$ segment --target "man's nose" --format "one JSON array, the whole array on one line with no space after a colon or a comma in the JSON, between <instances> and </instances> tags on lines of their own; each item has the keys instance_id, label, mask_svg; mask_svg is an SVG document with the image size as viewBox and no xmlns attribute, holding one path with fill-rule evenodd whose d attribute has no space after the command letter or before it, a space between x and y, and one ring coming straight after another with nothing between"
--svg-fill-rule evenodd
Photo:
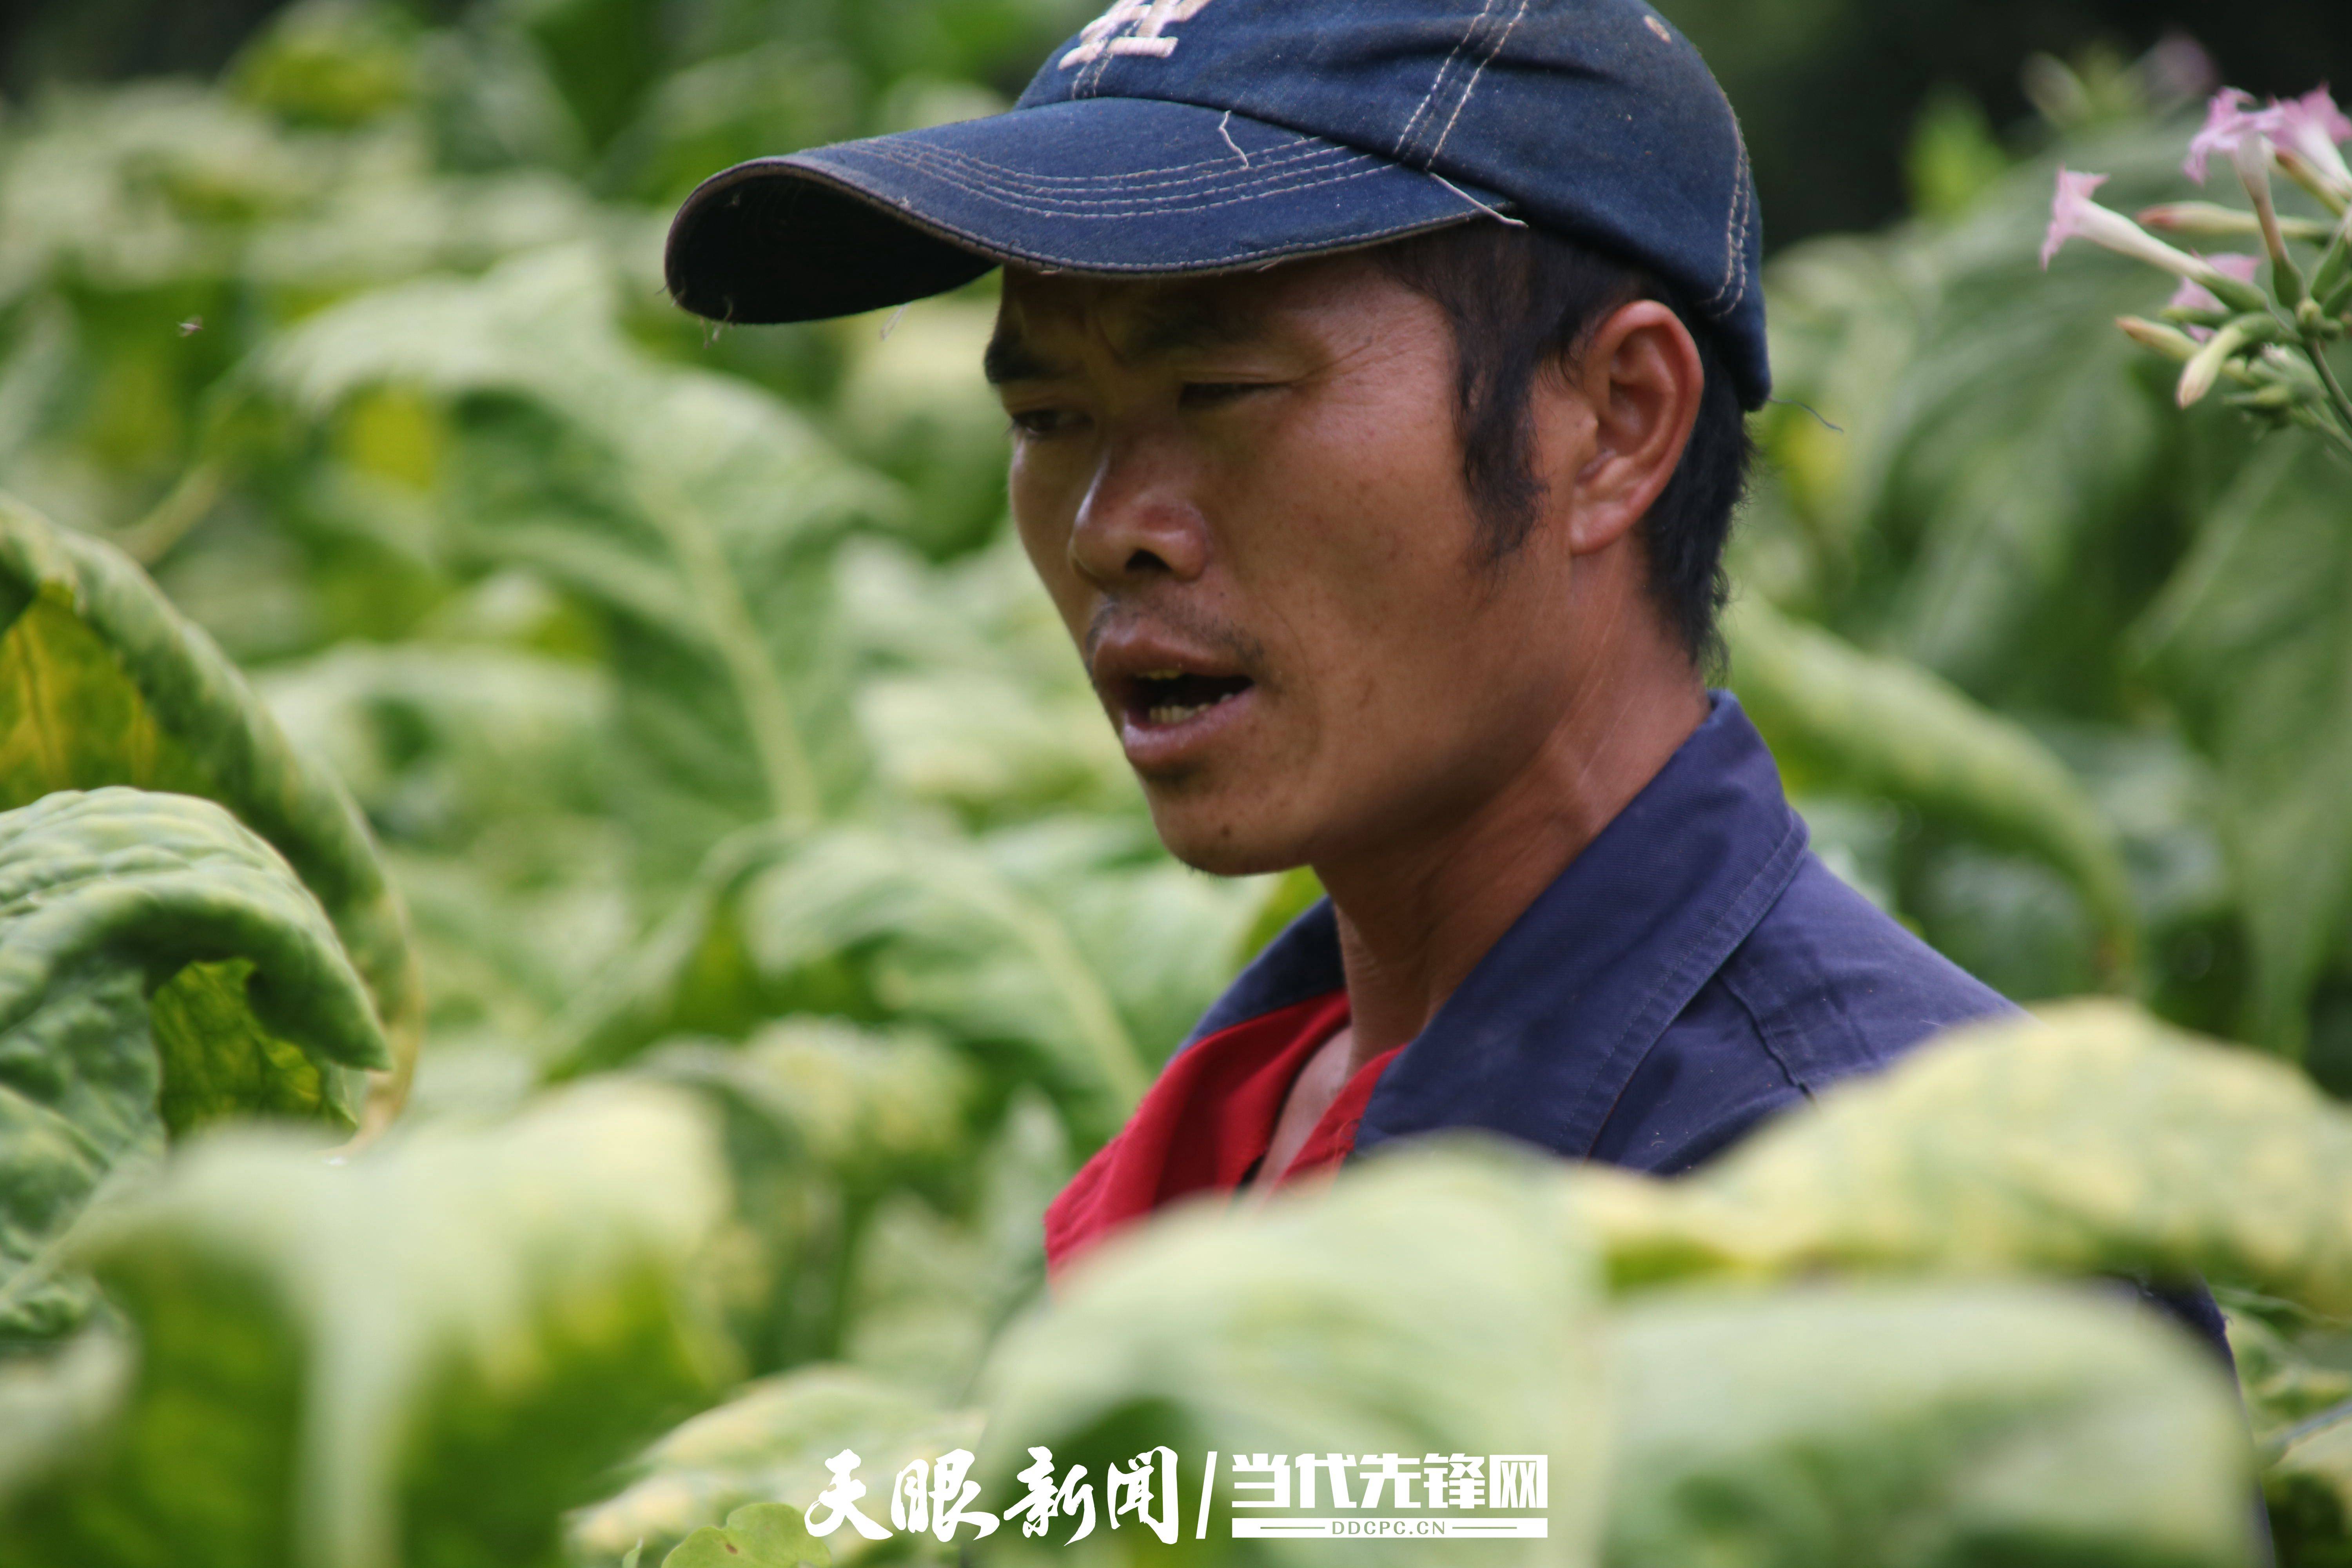
<instances>
[{"instance_id":1,"label":"man's nose","mask_svg":"<svg viewBox=\"0 0 2352 1568\"><path fill-rule=\"evenodd\" d=\"M1200 576L1209 563L1210 542L1206 522L1178 465L1150 450L1109 450L1078 509L1070 541L1070 556L1078 574L1100 588L1131 587L1156 576L1189 582Z\"/></svg>"}]
</instances>

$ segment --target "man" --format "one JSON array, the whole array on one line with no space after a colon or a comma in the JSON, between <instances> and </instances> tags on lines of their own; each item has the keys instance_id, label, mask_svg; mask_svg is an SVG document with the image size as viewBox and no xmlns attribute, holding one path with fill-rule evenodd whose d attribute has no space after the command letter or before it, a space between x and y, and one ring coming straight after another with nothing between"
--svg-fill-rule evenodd
<instances>
[{"instance_id":1,"label":"man","mask_svg":"<svg viewBox=\"0 0 2352 1568\"><path fill-rule=\"evenodd\" d=\"M1046 1216L1054 1265L1187 1193L1273 1187L1407 1134L1464 1125L1649 1172L1682 1172L1838 1078L1875 1068L1937 1029L2009 1007L1836 879L1811 853L1763 744L1730 697L1706 689L1725 537L1748 457L1741 416L1769 393L1755 195L1733 113L1694 49L1640 0L1122 0L1051 57L1010 113L741 165L707 181L677 218L667 266L679 301L735 322L803 319L899 302L1007 268L987 369L1013 424L1010 503L1025 548L1076 642L1171 850L1221 875L1310 865L1330 893L1252 963ZM2219 1320L2200 1292L2178 1306L2218 1343Z\"/></svg>"}]
</instances>

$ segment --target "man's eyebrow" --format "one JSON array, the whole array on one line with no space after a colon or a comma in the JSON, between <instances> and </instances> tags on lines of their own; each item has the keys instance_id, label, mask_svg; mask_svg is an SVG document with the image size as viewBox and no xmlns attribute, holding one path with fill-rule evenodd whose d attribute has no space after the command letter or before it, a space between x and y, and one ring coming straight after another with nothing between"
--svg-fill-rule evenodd
<instances>
[{"instance_id":1,"label":"man's eyebrow","mask_svg":"<svg viewBox=\"0 0 2352 1568\"><path fill-rule=\"evenodd\" d=\"M1238 308L1230 300L1179 294L1148 301L1137 309L1134 321L1118 336L1125 341L1118 345L1118 359L1133 365L1199 350L1231 346L1256 340L1268 329L1267 312L1257 308ZM982 371L991 384L1050 378L1065 369L1045 358L1022 337L1016 325L1001 323L983 353Z\"/></svg>"},{"instance_id":2,"label":"man's eyebrow","mask_svg":"<svg viewBox=\"0 0 2352 1568\"><path fill-rule=\"evenodd\" d=\"M1040 356L1008 322L998 325L982 354L982 375L991 385L1002 385L1012 382L1045 379L1055 374L1056 368Z\"/></svg>"},{"instance_id":3,"label":"man's eyebrow","mask_svg":"<svg viewBox=\"0 0 2352 1568\"><path fill-rule=\"evenodd\" d=\"M1261 309L1241 305L1229 298L1206 297L1193 293L1175 293L1148 301L1139 312L1139 320L1123 357L1139 363L1199 350L1234 346L1258 339L1267 329L1266 312Z\"/></svg>"}]
</instances>

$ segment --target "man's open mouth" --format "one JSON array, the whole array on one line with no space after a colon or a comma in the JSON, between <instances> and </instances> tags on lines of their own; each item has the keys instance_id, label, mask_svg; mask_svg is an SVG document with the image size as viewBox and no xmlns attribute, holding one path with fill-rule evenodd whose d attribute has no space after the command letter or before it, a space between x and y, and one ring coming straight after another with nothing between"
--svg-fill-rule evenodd
<instances>
[{"instance_id":1,"label":"man's open mouth","mask_svg":"<svg viewBox=\"0 0 2352 1568\"><path fill-rule=\"evenodd\" d=\"M1123 703L1128 721L1139 726L1164 728L1178 726L1248 689L1253 683L1247 677L1236 675L1202 675L1173 669L1134 676L1124 682Z\"/></svg>"}]
</instances>

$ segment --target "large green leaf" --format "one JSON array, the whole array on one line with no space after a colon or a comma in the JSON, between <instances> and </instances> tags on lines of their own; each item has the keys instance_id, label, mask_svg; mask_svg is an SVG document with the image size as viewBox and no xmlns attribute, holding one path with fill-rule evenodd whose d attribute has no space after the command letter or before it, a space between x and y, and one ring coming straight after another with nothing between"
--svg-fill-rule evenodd
<instances>
[{"instance_id":1,"label":"large green leaf","mask_svg":"<svg viewBox=\"0 0 2352 1568\"><path fill-rule=\"evenodd\" d=\"M609 736L611 693L603 671L583 663L495 644L410 642L392 645L345 644L302 664L268 669L254 683L289 737L329 763L389 843L453 849L469 847L488 829L521 820L587 813L605 805L601 752Z\"/></svg>"},{"instance_id":2,"label":"large green leaf","mask_svg":"<svg viewBox=\"0 0 2352 1568\"><path fill-rule=\"evenodd\" d=\"M437 1052L530 1040L614 958L641 923L627 832L610 816L613 738L612 682L598 667L469 636L466 640L342 645L318 658L263 671L255 683L291 739L331 765L367 814L408 908L420 968L430 976L429 1025Z\"/></svg>"},{"instance_id":3,"label":"large green leaf","mask_svg":"<svg viewBox=\"0 0 2352 1568\"><path fill-rule=\"evenodd\" d=\"M2154 311L2168 285L2149 269L2087 246L2073 247L2044 274L2034 258L2046 222L2053 158L2018 168L1954 225L1909 224L1867 238L1831 238L1794 247L1772 267L1776 388L1786 402L1762 426L1786 499L1808 536L1810 573L1774 591L1868 647L1903 653L1982 700L2106 718L2128 711L2117 637L2169 571L2198 492L2188 480L2201 442L2177 435L2179 418L2144 372L2144 354L2112 327L2117 313ZM2123 204L2183 194L2176 129L2141 124L2062 149L2067 164L2112 174L2102 200Z\"/></svg>"},{"instance_id":4,"label":"large green leaf","mask_svg":"<svg viewBox=\"0 0 2352 1568\"><path fill-rule=\"evenodd\" d=\"M1924 1046L1883 1075L1838 1086L1814 1108L1787 1115L1693 1178L1672 1184L1594 1168L1575 1173L1564 1189L1571 1204L1601 1230L1616 1277L1633 1282L1697 1272L1780 1276L1832 1265L1908 1270L2205 1275L2336 1314L2352 1307L2352 1117L2278 1061L2188 1037L2116 1003L2079 1003L2051 1009L2044 1019L1979 1025Z\"/></svg>"},{"instance_id":5,"label":"large green leaf","mask_svg":"<svg viewBox=\"0 0 2352 1568\"><path fill-rule=\"evenodd\" d=\"M2263 1489L2282 1561L2294 1563L2338 1562L2352 1552L2352 1369L2346 1364L2352 1343L2343 1322L2281 1310L2282 1302L2238 1292L2223 1292L2230 1303L2229 1335L2252 1436L2264 1461Z\"/></svg>"},{"instance_id":6,"label":"large green leaf","mask_svg":"<svg viewBox=\"0 0 2352 1568\"><path fill-rule=\"evenodd\" d=\"M1767 274L1772 369L1780 401L1757 416L1751 426L1769 461L1758 477L1759 502L1748 506L1729 544L1743 588L1767 583L1792 605L1818 613L1834 610L1862 567L1856 556L1870 540L1870 526L1904 434L1885 393L1917 354L1937 301L1937 277L1911 247L1876 236L1820 238L1792 247L1775 258ZM1759 527L1768 533L1793 532L1764 542L1792 547L1793 560L1767 562L1757 552Z\"/></svg>"},{"instance_id":7,"label":"large green leaf","mask_svg":"<svg viewBox=\"0 0 2352 1568\"><path fill-rule=\"evenodd\" d=\"M890 831L845 826L804 834L757 834L720 847L697 888L628 966L566 1020L553 1048L561 1074L611 1065L672 1032L741 1033L756 1018L797 1010L925 1021L990 1061L1012 1063L1055 1096L1088 1147L1114 1131L1148 1081L1149 1061L1171 1049L1230 973L1232 946L1249 918L1253 889L1208 883L1139 847L1137 828L1066 822L962 840L924 826Z\"/></svg>"},{"instance_id":8,"label":"large green leaf","mask_svg":"<svg viewBox=\"0 0 2352 1568\"><path fill-rule=\"evenodd\" d=\"M2132 890L2112 830L2066 765L2023 728L1979 705L1929 671L1901 659L1867 654L1824 630L1787 618L1759 600L1740 603L1725 621L1735 688L1797 790L1830 788L1902 800L2000 847L2021 849L2046 861L2073 882L2103 931L2106 969L2118 982L2131 975L2138 935Z\"/></svg>"},{"instance_id":9,"label":"large green leaf","mask_svg":"<svg viewBox=\"0 0 2352 1568\"><path fill-rule=\"evenodd\" d=\"M2089 277L2030 275L2033 225L2011 218L1998 232L2021 240L2009 267L1986 269L1949 290L1946 334L1916 363L1896 399L1909 437L1882 500L1894 531L1917 530L1918 553L1887 619L1895 647L1974 692L2095 710L2114 700L2108 668L2078 655L2109 647L2135 603L2115 604L2106 560L2153 500L2167 417L2137 375L2140 351L2113 328L2118 267L2092 263ZM2162 282L2137 278L2143 310L2161 302Z\"/></svg>"},{"instance_id":10,"label":"large green leaf","mask_svg":"<svg viewBox=\"0 0 2352 1568\"><path fill-rule=\"evenodd\" d=\"M667 366L633 348L616 329L613 280L595 252L573 247L518 258L478 279L436 278L368 294L314 316L274 343L257 373L303 413L322 420L372 387L410 387L451 409L447 460L437 479L452 510L457 549L486 561L529 565L596 611L611 641L629 752L659 805L645 808L644 829L677 839L668 851L696 855L730 826L773 816L806 821L860 770L835 680L825 554L845 526L892 513L898 500L887 483L843 460L783 405L740 380Z\"/></svg>"},{"instance_id":11,"label":"large green leaf","mask_svg":"<svg viewBox=\"0 0 2352 1568\"><path fill-rule=\"evenodd\" d=\"M55 1462L56 1456L87 1443L110 1421L122 1402L136 1360L124 1336L110 1326L94 1325L47 1355L0 1357L0 1479L37 1473Z\"/></svg>"},{"instance_id":12,"label":"large green leaf","mask_svg":"<svg viewBox=\"0 0 2352 1568\"><path fill-rule=\"evenodd\" d=\"M729 1314L756 1371L838 1352L845 1324L845 1277L856 1262L864 1223L875 1201L892 1192L923 1193L940 1204L953 1204L966 1184L985 1082L966 1058L911 1030L886 1036L834 1020L791 1019L763 1028L746 1043L677 1040L646 1055L639 1068L646 1076L699 1090L722 1114L735 1190Z\"/></svg>"},{"instance_id":13,"label":"large green leaf","mask_svg":"<svg viewBox=\"0 0 2352 1568\"><path fill-rule=\"evenodd\" d=\"M102 1184L146 1172L172 1135L239 1113L318 1119L339 1131L354 1125L363 1070L391 1060L364 990L317 903L277 854L218 807L198 799L112 787L90 793L61 792L0 816L0 1342L49 1339L78 1325L90 1305L86 1283L57 1268L57 1247Z\"/></svg>"},{"instance_id":14,"label":"large green leaf","mask_svg":"<svg viewBox=\"0 0 2352 1568\"><path fill-rule=\"evenodd\" d=\"M731 1510L723 1524L699 1527L663 1559L663 1568L827 1568L832 1556L825 1543L808 1533L800 1510L785 1504L758 1501Z\"/></svg>"},{"instance_id":15,"label":"large green leaf","mask_svg":"<svg viewBox=\"0 0 2352 1568\"><path fill-rule=\"evenodd\" d=\"M0 808L25 805L52 792L119 784L203 796L219 803L284 857L320 901L372 994L393 1053L366 1116L376 1126L399 1108L420 1036L421 998L401 902L386 879L367 828L349 796L321 763L294 748L242 677L205 634L179 615L136 566L109 545L55 527L3 496L0 502Z\"/></svg>"},{"instance_id":16,"label":"large green leaf","mask_svg":"<svg viewBox=\"0 0 2352 1568\"><path fill-rule=\"evenodd\" d=\"M1617 1568L1675 1568L1704 1563L1755 1568L1990 1568L2041 1563L2139 1568L2236 1568L2252 1563L2249 1449L2231 1388L2200 1349L2126 1297L2106 1302L2052 1286L1812 1285L1773 1294L1683 1292L1642 1301L1617 1314L1609 1330L1616 1436L1604 1560Z\"/></svg>"},{"instance_id":17,"label":"large green leaf","mask_svg":"<svg viewBox=\"0 0 2352 1568\"><path fill-rule=\"evenodd\" d=\"M2338 1563L2352 1553L2352 1401L2314 1416L2282 1435L2278 1452L2264 1474L2263 1486L2284 1563L2325 1564Z\"/></svg>"},{"instance_id":18,"label":"large green leaf","mask_svg":"<svg viewBox=\"0 0 2352 1568\"><path fill-rule=\"evenodd\" d=\"M983 552L938 567L901 545L868 538L845 544L835 565L835 590L846 635L858 654L856 711L875 760L876 781L909 803L946 805L975 826L1024 820L1053 810L1109 809L1140 816L1140 795L1066 630L1010 530Z\"/></svg>"},{"instance_id":19,"label":"large green leaf","mask_svg":"<svg viewBox=\"0 0 2352 1568\"><path fill-rule=\"evenodd\" d=\"M2303 1044L2309 989L2352 908L2352 812L2347 812L2345 781L2352 776L2352 471L2322 446L2297 434L2277 436L2216 505L2193 553L2145 628L2155 668L2216 764L2223 843L2240 887L2255 964L2251 1027L2258 1038L2293 1051Z\"/></svg>"},{"instance_id":20,"label":"large green leaf","mask_svg":"<svg viewBox=\"0 0 2352 1568\"><path fill-rule=\"evenodd\" d=\"M986 542L1004 517L1007 425L1002 405L981 374L982 356L995 324L992 302L958 300L918 301L869 337L858 323L847 329L860 341L840 394L840 425L854 450L908 486L916 540L928 552L946 556Z\"/></svg>"},{"instance_id":21,"label":"large green leaf","mask_svg":"<svg viewBox=\"0 0 2352 1568\"><path fill-rule=\"evenodd\" d=\"M1160 1444L1182 1458L1181 1510L1195 1510L1202 1455L1227 1453L1547 1454L1549 1537L1482 1548L1495 1562L1573 1564L1592 1562L1605 1431L1591 1248L1543 1196L1545 1166L1522 1152L1467 1152L1417 1150L1380 1160L1311 1197L1234 1212L1215 1199L1196 1203L1080 1262L1048 1307L1007 1334L984 1381L990 1422L977 1472L999 1509L1023 1489L1013 1478L1033 1446L1051 1448L1057 1468L1082 1463L1095 1478ZM1459 1562L1459 1548L1396 1542L1349 1548L1350 1561ZM1328 1544L1265 1541L1266 1561L1323 1562Z\"/></svg>"},{"instance_id":22,"label":"large green leaf","mask_svg":"<svg viewBox=\"0 0 2352 1568\"><path fill-rule=\"evenodd\" d=\"M966 1148L982 1083L968 1061L915 1030L878 1035L834 1019L794 1018L768 1026L741 1046L679 1040L643 1058L640 1071L664 1081L696 1087L761 1122L781 1145L778 1160L862 1190L882 1190L908 1184L950 1165Z\"/></svg>"},{"instance_id":23,"label":"large green leaf","mask_svg":"<svg viewBox=\"0 0 2352 1568\"><path fill-rule=\"evenodd\" d=\"M726 1206L726 1181L706 1121L675 1094L649 1087L583 1089L490 1130L425 1129L331 1164L279 1136L225 1134L185 1153L157 1189L95 1220L79 1248L138 1334L139 1366L119 1416L99 1438L0 1478L0 1562L96 1568L170 1563L193 1568L385 1568L395 1563L541 1564L557 1560L559 1510L591 1498L601 1474L710 1387L724 1361L692 1304L687 1270Z\"/></svg>"}]
</instances>

